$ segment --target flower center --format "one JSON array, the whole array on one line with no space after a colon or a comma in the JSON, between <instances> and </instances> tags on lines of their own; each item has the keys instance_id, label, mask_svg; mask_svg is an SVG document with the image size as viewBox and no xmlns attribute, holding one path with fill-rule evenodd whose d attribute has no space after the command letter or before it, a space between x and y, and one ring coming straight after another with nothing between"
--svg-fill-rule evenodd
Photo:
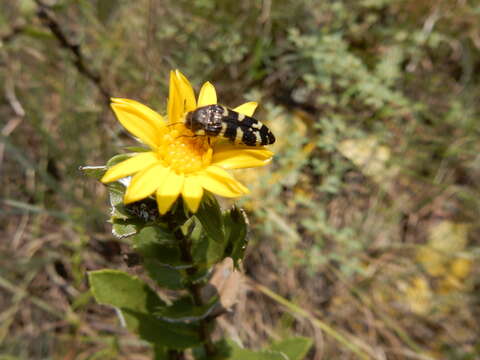
<instances>
[{"instance_id":1,"label":"flower center","mask_svg":"<svg viewBox=\"0 0 480 360\"><path fill-rule=\"evenodd\" d=\"M172 125L168 125L163 128L160 134L160 145L157 150L159 157L164 160L169 167L178 173L189 173L197 171L209 165L212 157L212 149L206 136L196 136L181 123Z\"/></svg>"}]
</instances>

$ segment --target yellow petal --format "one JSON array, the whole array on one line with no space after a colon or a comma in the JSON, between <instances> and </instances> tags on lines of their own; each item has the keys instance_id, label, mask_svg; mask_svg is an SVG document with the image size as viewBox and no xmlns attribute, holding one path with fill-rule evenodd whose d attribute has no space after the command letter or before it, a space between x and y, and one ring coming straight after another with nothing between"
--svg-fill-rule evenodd
<instances>
[{"instance_id":1,"label":"yellow petal","mask_svg":"<svg viewBox=\"0 0 480 360\"><path fill-rule=\"evenodd\" d=\"M194 213L197 211L203 195L203 189L200 183L199 179L193 176L189 176L185 178L182 192L182 196L184 200L187 204L188 208Z\"/></svg>"},{"instance_id":2,"label":"yellow petal","mask_svg":"<svg viewBox=\"0 0 480 360\"><path fill-rule=\"evenodd\" d=\"M120 123L131 133L153 149L157 148L158 140L158 133L157 128L153 121L149 118L136 107L125 103L112 103L111 107Z\"/></svg>"},{"instance_id":3,"label":"yellow petal","mask_svg":"<svg viewBox=\"0 0 480 360\"><path fill-rule=\"evenodd\" d=\"M237 112L251 117L254 113L258 105L258 103L256 102L247 102L233 109L233 110Z\"/></svg>"},{"instance_id":4,"label":"yellow petal","mask_svg":"<svg viewBox=\"0 0 480 360\"><path fill-rule=\"evenodd\" d=\"M171 123L180 122L183 115L184 107L183 100L181 96L180 91L175 73L172 70L170 73L169 94L167 108L168 121Z\"/></svg>"},{"instance_id":5,"label":"yellow petal","mask_svg":"<svg viewBox=\"0 0 480 360\"><path fill-rule=\"evenodd\" d=\"M125 104L129 105L136 110L138 115L146 119L151 121L152 125L159 129L164 126L164 120L162 116L158 113L147 106L137 101L131 99L117 98L111 98L112 103L119 104Z\"/></svg>"},{"instance_id":6,"label":"yellow petal","mask_svg":"<svg viewBox=\"0 0 480 360\"><path fill-rule=\"evenodd\" d=\"M224 197L233 198L239 197L245 194L236 190L232 190L232 188L227 184L217 179L204 174L201 174L197 176L198 181L202 184L202 187L212 193L217 194Z\"/></svg>"},{"instance_id":7,"label":"yellow petal","mask_svg":"<svg viewBox=\"0 0 480 360\"><path fill-rule=\"evenodd\" d=\"M104 183L112 182L125 177L129 176L150 166L159 161L159 160L155 153L151 152L146 152L134 156L128 159L109 168L101 180Z\"/></svg>"},{"instance_id":8,"label":"yellow petal","mask_svg":"<svg viewBox=\"0 0 480 360\"><path fill-rule=\"evenodd\" d=\"M211 192L220 195L224 197L238 197L248 193L248 189L243 186L224 170L215 166L211 166L197 176L198 181L201 183L202 187Z\"/></svg>"},{"instance_id":9,"label":"yellow petal","mask_svg":"<svg viewBox=\"0 0 480 360\"><path fill-rule=\"evenodd\" d=\"M137 173L132 179L126 191L124 198L124 203L126 204L134 202L145 198L154 193L161 184L165 176L168 171L168 169L161 164L157 163Z\"/></svg>"},{"instance_id":10,"label":"yellow petal","mask_svg":"<svg viewBox=\"0 0 480 360\"><path fill-rule=\"evenodd\" d=\"M217 166L209 166L209 167L205 169L205 172L211 176L220 179L226 183L228 183L232 188L233 189L237 190L246 194L250 191L242 184L236 180L233 176L223 169Z\"/></svg>"},{"instance_id":11,"label":"yellow petal","mask_svg":"<svg viewBox=\"0 0 480 360\"><path fill-rule=\"evenodd\" d=\"M245 148L241 148L230 146L219 146L214 152L212 160L212 165L216 165L226 169L234 169L256 167L267 165L270 161L274 153L262 147L258 148L247 147Z\"/></svg>"},{"instance_id":12,"label":"yellow petal","mask_svg":"<svg viewBox=\"0 0 480 360\"><path fill-rule=\"evenodd\" d=\"M186 77L178 70L175 71L178 87L181 95L182 103L184 106L183 112L187 112L192 111L196 108L196 101L194 93L192 86Z\"/></svg>"},{"instance_id":13,"label":"yellow petal","mask_svg":"<svg viewBox=\"0 0 480 360\"><path fill-rule=\"evenodd\" d=\"M205 82L202 87L199 94L198 103L198 107L200 107L210 105L217 104L217 96L215 88L210 82Z\"/></svg>"},{"instance_id":14,"label":"yellow petal","mask_svg":"<svg viewBox=\"0 0 480 360\"><path fill-rule=\"evenodd\" d=\"M164 214L168 211L179 195L182 191L184 183L185 178L183 174L178 175L172 170L168 169L168 173L164 176L164 180L161 185L158 189L156 194L158 207L160 214Z\"/></svg>"}]
</instances>

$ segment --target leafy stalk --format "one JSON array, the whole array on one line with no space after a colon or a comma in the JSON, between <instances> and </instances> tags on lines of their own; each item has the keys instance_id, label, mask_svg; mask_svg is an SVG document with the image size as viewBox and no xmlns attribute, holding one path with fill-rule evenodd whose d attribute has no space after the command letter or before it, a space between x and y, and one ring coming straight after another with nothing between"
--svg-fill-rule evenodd
<instances>
[{"instance_id":1,"label":"leafy stalk","mask_svg":"<svg viewBox=\"0 0 480 360\"><path fill-rule=\"evenodd\" d=\"M199 325L199 336L202 342L206 354L210 357L215 355L216 351L211 335L211 330L214 319L209 317L200 320ZM188 237L183 234L178 225L173 222L169 222L169 227L179 242L180 245L181 257L183 261L190 264L194 264L194 263L191 251L191 242ZM193 299L195 306L201 307L201 306L205 305L201 295L202 285L191 281L185 286L190 295ZM194 278L199 272L198 266L194 265L186 270L190 278Z\"/></svg>"}]
</instances>

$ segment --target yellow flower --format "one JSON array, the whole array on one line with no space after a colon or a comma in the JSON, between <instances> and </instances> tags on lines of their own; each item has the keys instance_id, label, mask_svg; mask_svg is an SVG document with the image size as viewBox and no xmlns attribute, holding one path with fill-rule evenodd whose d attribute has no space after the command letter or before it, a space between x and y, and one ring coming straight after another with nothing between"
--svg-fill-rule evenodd
<instances>
[{"instance_id":1,"label":"yellow flower","mask_svg":"<svg viewBox=\"0 0 480 360\"><path fill-rule=\"evenodd\" d=\"M197 103L191 83L177 70L171 72L167 112L168 122L159 114L146 106L133 100L116 98L112 99L112 108L121 124L133 135L150 147L150 151L136 154L130 158L108 169L101 181L105 183L111 182L133 175L125 193L124 204L135 202L155 194L160 214L165 214L180 194L192 212L196 212L203 195L204 189L220 196L234 198L248 193L248 189L225 170L267 165L274 153L264 148L237 145L204 136L196 136L184 126L185 114L199 107L218 103L214 86L208 82L202 84ZM248 102L233 110L251 117L257 106L256 102Z\"/></svg>"}]
</instances>

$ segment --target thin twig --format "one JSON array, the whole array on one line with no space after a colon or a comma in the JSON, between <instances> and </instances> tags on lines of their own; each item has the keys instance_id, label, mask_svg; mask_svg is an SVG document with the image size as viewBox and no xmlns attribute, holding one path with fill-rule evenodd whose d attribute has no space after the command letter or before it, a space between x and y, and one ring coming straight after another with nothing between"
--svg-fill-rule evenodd
<instances>
[{"instance_id":1,"label":"thin twig","mask_svg":"<svg viewBox=\"0 0 480 360\"><path fill-rule=\"evenodd\" d=\"M19 126L23 119L25 115L25 111L22 105L19 101L17 97L15 92L15 88L13 80L8 74L5 81L5 96L15 116L10 119L5 126L1 129L0 134L3 138L6 138L12 134L15 129ZM0 171L3 163L3 159L5 148L5 140L0 143Z\"/></svg>"},{"instance_id":2,"label":"thin twig","mask_svg":"<svg viewBox=\"0 0 480 360\"><path fill-rule=\"evenodd\" d=\"M12 77L10 76L9 75L5 81L5 96L10 106L16 117L21 118L25 117L25 111L22 105L18 99L16 95L15 89L15 85ZM6 136L8 134L2 134Z\"/></svg>"},{"instance_id":3,"label":"thin twig","mask_svg":"<svg viewBox=\"0 0 480 360\"><path fill-rule=\"evenodd\" d=\"M72 42L66 35L65 32L50 11L46 5L39 0L35 0L38 7L37 15L44 25L48 28L58 41L62 47L70 52L73 56L73 63L79 72L81 74L90 80L98 89L104 98L106 103L109 104L111 96L108 90L104 86L101 76L86 65L86 61L80 45Z\"/></svg>"}]
</instances>

